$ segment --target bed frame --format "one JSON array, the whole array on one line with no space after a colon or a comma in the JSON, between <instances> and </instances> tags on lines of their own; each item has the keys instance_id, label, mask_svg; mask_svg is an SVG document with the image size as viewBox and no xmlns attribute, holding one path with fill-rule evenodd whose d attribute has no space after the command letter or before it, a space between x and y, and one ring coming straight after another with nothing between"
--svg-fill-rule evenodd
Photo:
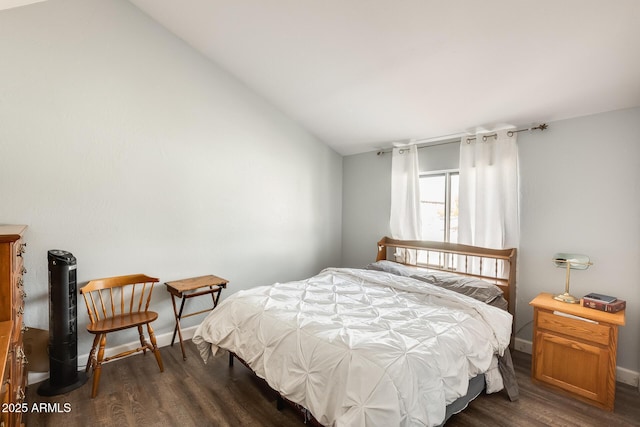
<instances>
[{"instance_id":1,"label":"bed frame","mask_svg":"<svg viewBox=\"0 0 640 427\"><path fill-rule=\"evenodd\" d=\"M387 237L383 237L378 243L377 261L384 260L391 260L405 265L424 268L431 270L445 271L481 279L495 284L500 287L508 304L508 310L515 318L516 298L516 249L491 249L474 246L453 243L409 240L398 240Z\"/></svg>"}]
</instances>

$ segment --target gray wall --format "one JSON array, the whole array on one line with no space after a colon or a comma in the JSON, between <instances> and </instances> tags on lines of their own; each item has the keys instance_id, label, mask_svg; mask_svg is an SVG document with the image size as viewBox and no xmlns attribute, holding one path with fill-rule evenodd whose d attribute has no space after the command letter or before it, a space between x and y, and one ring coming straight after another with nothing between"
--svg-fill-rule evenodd
<instances>
[{"instance_id":1,"label":"gray wall","mask_svg":"<svg viewBox=\"0 0 640 427\"><path fill-rule=\"evenodd\" d=\"M342 266L360 268L375 260L377 251L376 243L382 236L389 235L390 187L391 153L379 155L374 152L343 157L343 204L342 221L343 225L342 248Z\"/></svg>"},{"instance_id":2,"label":"gray wall","mask_svg":"<svg viewBox=\"0 0 640 427\"><path fill-rule=\"evenodd\" d=\"M640 190L640 107L551 123L547 131L521 135L519 142L521 185L521 240L519 258L518 307L516 327L521 330L518 336L532 340L531 320L534 312L527 303L540 292L562 292L564 287L564 270L554 267L551 258L555 252L575 252L589 255L595 265L584 271L573 271L571 277L571 292L578 297L590 292L599 292L627 300L626 325L619 330L618 366L639 372L639 344L640 312L636 309L640 303Z\"/></svg>"},{"instance_id":3,"label":"gray wall","mask_svg":"<svg viewBox=\"0 0 640 427\"><path fill-rule=\"evenodd\" d=\"M573 272L570 291L578 296L594 291L614 295L628 301L627 325L620 329L618 362L621 367L638 373L640 313L636 308L640 302L640 190L640 107L551 123L545 132L520 133L518 138L521 182L521 241L519 254L516 321L517 337L527 342L532 340L532 310L527 303L540 292L561 292L564 288L564 271L553 266L551 258L555 252L576 252L590 255L594 264L589 270ZM390 199L390 153L378 157L374 152L344 157L343 163L343 266L361 267L375 259L375 242L387 233ZM451 145L421 149L421 169L433 170L455 168L450 161L457 155L450 151Z\"/></svg>"},{"instance_id":4,"label":"gray wall","mask_svg":"<svg viewBox=\"0 0 640 427\"><path fill-rule=\"evenodd\" d=\"M47 250L56 248L71 251L78 259L78 282L106 276L143 272L165 281L206 274L216 274L231 280L226 295L253 286L308 277L325 267L340 264L342 159L343 158L124 0L57 0L0 12L0 223L27 224L26 325L37 328L48 328ZM174 320L168 293L162 284L154 293L153 308L161 313L154 326L158 335L172 331ZM79 354L87 354L92 338L83 330L87 317L83 302L79 308ZM138 340L135 334L111 337L109 345ZM186 319L183 326L196 325L203 316ZM190 301L195 310L205 303L197 299Z\"/></svg>"}]
</instances>

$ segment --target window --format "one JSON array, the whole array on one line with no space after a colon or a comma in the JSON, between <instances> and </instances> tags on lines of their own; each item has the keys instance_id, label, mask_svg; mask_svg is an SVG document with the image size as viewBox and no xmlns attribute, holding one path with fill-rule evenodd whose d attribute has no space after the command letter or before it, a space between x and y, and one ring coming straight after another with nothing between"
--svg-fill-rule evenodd
<instances>
[{"instance_id":1,"label":"window","mask_svg":"<svg viewBox=\"0 0 640 427\"><path fill-rule=\"evenodd\" d=\"M420 190L422 225L422 239L434 241L451 242L457 243L458 237L458 202L459 172L455 170L421 174L420 179Z\"/></svg>"}]
</instances>

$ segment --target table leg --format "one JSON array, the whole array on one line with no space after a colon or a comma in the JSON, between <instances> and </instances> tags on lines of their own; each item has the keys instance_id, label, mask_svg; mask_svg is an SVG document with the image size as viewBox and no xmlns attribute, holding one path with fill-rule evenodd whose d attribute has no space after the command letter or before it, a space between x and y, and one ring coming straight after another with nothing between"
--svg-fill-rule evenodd
<instances>
[{"instance_id":1,"label":"table leg","mask_svg":"<svg viewBox=\"0 0 640 427\"><path fill-rule=\"evenodd\" d=\"M217 307L221 293L222 289L223 288L219 287L217 293L212 293L213 305L214 303L213 308L215 309Z\"/></svg>"},{"instance_id":2,"label":"table leg","mask_svg":"<svg viewBox=\"0 0 640 427\"><path fill-rule=\"evenodd\" d=\"M179 323L177 323L178 330L177 330L179 337L181 349L183 357L183 360L186 360L186 354L184 349L182 333L181 332L181 328ZM180 308L179 315L178 313L179 320L181 319L185 303L187 298L183 295Z\"/></svg>"},{"instance_id":3,"label":"table leg","mask_svg":"<svg viewBox=\"0 0 640 427\"><path fill-rule=\"evenodd\" d=\"M221 289L221 287L218 287L218 289L217 293L218 297L216 297L216 293L213 288L213 286L209 286L210 292L212 297L213 307L214 308L216 307L218 302L219 296Z\"/></svg>"},{"instance_id":4,"label":"table leg","mask_svg":"<svg viewBox=\"0 0 640 427\"><path fill-rule=\"evenodd\" d=\"M177 309L175 302L175 296L171 293L172 304L174 312L174 316L176 321L176 325L175 325L171 342L171 346L173 346L175 339L178 327L179 321L179 317Z\"/></svg>"},{"instance_id":5,"label":"table leg","mask_svg":"<svg viewBox=\"0 0 640 427\"><path fill-rule=\"evenodd\" d=\"M181 351L183 356L183 360L186 360L186 354L184 348L182 335L181 330L180 321L184 307L186 299L183 294L179 312L177 311L175 303L174 295L172 293L172 302L174 310L174 313L176 317L176 325L174 329L173 338L172 336L171 347L175 341L176 331L178 333L181 349Z\"/></svg>"}]
</instances>

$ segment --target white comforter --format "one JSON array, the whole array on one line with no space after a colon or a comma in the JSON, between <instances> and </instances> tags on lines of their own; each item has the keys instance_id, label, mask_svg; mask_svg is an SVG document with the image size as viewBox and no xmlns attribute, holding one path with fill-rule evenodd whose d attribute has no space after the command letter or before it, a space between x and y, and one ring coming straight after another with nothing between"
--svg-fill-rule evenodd
<instances>
[{"instance_id":1,"label":"white comforter","mask_svg":"<svg viewBox=\"0 0 640 427\"><path fill-rule=\"evenodd\" d=\"M412 279L378 271L332 268L306 280L260 287L238 292L222 302L199 326L193 338L205 362L221 348L234 352L252 367L255 373L286 398L307 408L321 424L336 426L428 426L440 424L444 420L446 404L467 393L468 379L488 369L494 354L501 354L510 342L511 314L465 296Z\"/></svg>"}]
</instances>

